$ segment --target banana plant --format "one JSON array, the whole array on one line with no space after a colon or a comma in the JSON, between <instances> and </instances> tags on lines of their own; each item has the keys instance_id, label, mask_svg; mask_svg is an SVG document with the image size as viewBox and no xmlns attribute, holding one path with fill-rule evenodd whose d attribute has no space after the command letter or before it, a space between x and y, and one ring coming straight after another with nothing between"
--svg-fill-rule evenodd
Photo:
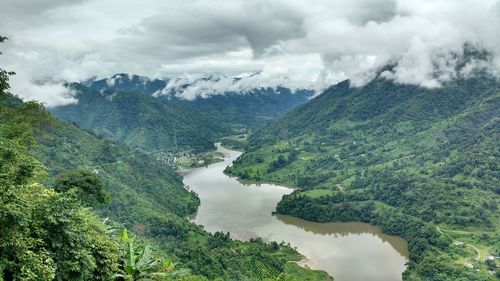
<instances>
[{"instance_id":1,"label":"banana plant","mask_svg":"<svg viewBox=\"0 0 500 281\"><path fill-rule=\"evenodd\" d=\"M118 280L131 281L148 281L171 280L176 280L183 279L183 277L189 275L189 271L185 270L175 270L176 264L169 260L165 260L157 257L148 245L144 246L135 243L135 237L130 236L127 230L125 228L120 237L122 262L122 272L116 275Z\"/></svg>"}]
</instances>

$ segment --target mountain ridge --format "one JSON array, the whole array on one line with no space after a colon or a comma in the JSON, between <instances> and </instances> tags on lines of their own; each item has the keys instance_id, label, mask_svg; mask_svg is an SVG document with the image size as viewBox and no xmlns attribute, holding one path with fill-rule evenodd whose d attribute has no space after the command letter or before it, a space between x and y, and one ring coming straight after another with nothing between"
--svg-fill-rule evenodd
<instances>
[{"instance_id":1,"label":"mountain ridge","mask_svg":"<svg viewBox=\"0 0 500 281\"><path fill-rule=\"evenodd\" d=\"M348 81L341 82L310 101L296 108L249 137L247 150L226 172L246 180L281 183L299 187L290 195L284 196L277 208L278 212L320 222L333 221L361 221L377 224L387 233L402 236L409 242L410 262L404 280L425 280L436 277L439 270L446 270L448 275L458 278L466 276L471 280L492 280L484 260L475 261L473 257L463 257L480 270L481 274L475 275L455 263L457 246L448 241L460 240L459 231L489 238L468 240L492 255L500 253L500 243L493 238L499 234L499 217L500 191L498 187L500 147L498 141L500 137L500 83L496 78L480 76L446 82L441 88L429 89L409 85L397 84L388 79L378 78L360 88L351 88ZM438 234L435 225L439 225L444 234ZM431 264L440 264L441 269ZM313 194L325 194L318 197Z\"/></svg>"},{"instance_id":2,"label":"mountain ridge","mask_svg":"<svg viewBox=\"0 0 500 281\"><path fill-rule=\"evenodd\" d=\"M230 128L219 124L212 118L188 105L173 101L163 102L151 96L145 95L139 92L101 91L94 90L77 83L69 85L76 93L75 97L79 103L51 108L51 112L61 119L78 124L84 128L91 129L99 135L141 150L152 153L161 152L168 152L191 151L198 152L213 149L213 144L217 138L230 133Z\"/></svg>"}]
</instances>

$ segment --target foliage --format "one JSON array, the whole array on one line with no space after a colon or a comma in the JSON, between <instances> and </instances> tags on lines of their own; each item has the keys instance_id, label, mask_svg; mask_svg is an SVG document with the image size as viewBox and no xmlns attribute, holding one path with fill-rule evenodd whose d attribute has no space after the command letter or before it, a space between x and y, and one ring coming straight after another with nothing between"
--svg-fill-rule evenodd
<instances>
[{"instance_id":1,"label":"foliage","mask_svg":"<svg viewBox=\"0 0 500 281\"><path fill-rule=\"evenodd\" d=\"M75 169L71 170L68 170L61 173L57 176L53 188L59 192L63 192L74 191L76 193L76 197L81 199L85 205L92 206L97 206L101 204L105 204L110 202L109 194L104 189L104 185L101 179L96 172L91 172L84 169Z\"/></svg>"},{"instance_id":2,"label":"foliage","mask_svg":"<svg viewBox=\"0 0 500 281\"><path fill-rule=\"evenodd\" d=\"M20 129L31 127L30 115L21 115L13 121L10 114L7 121L6 115L0 115L0 262L0 277L4 280L109 280L113 275L117 267L118 256L116 243L106 234L106 228L91 211L81 206L77 198L45 188L40 182L45 174L43 166L28 150L27 143L32 143L32 139L29 135L29 129L25 132ZM1 105L0 112L6 112Z\"/></svg>"},{"instance_id":3,"label":"foliage","mask_svg":"<svg viewBox=\"0 0 500 281\"><path fill-rule=\"evenodd\" d=\"M121 267L121 273L116 275L117 280L132 281L161 280L176 280L185 278L190 276L190 271L183 269L179 270L175 270L176 264L169 260L164 259L155 255L149 245L143 245L136 243L136 239L130 236L126 228L119 237L120 245L120 254L122 262Z\"/></svg>"},{"instance_id":4,"label":"foliage","mask_svg":"<svg viewBox=\"0 0 500 281\"><path fill-rule=\"evenodd\" d=\"M353 89L347 80L334 86L304 105L297 108L249 137L247 151L226 172L244 179L281 183L301 187L296 192L283 198L278 207L278 212L294 215L316 221L365 221L380 225L386 232L402 236L408 240L411 254L410 268L404 277L409 280L425 280L431 276L424 272L422 262L440 259L456 277L464 272L464 261L472 262L470 257L452 256L451 240L459 238L452 232L450 237L436 237L436 224L445 230L454 229L467 233L498 236L500 215L497 208L500 201L498 183L500 172L498 161L500 154L498 118L500 114L500 82L481 72L469 78L450 81L441 88L429 89L397 84L379 77L363 87ZM474 238L471 243L487 249L494 247L495 242ZM487 272L483 256L476 276L487 279L492 278ZM322 195L318 190L327 190Z\"/></svg>"},{"instance_id":5,"label":"foliage","mask_svg":"<svg viewBox=\"0 0 500 281\"><path fill-rule=\"evenodd\" d=\"M63 120L76 123L83 128L90 129L100 136L125 144L131 148L153 153L160 152L170 152L189 151L198 152L213 149L213 143L217 138L230 132L229 127L216 122L213 118L200 112L191 106L173 100L169 101L163 101L152 96L136 92L120 92L111 90L98 92L77 83L68 85L75 93L78 103L52 108L52 113Z\"/></svg>"},{"instance_id":6,"label":"foliage","mask_svg":"<svg viewBox=\"0 0 500 281\"><path fill-rule=\"evenodd\" d=\"M251 280L276 277L283 273L290 275L287 262L300 259L299 253L284 245L269 245L260 241L246 242L234 241L227 235L209 234L187 220L186 216L196 211L199 201L195 194L189 192L185 189L179 176L169 167L165 166L150 155L128 149L71 124L63 123L48 114L40 104L33 102L24 102L6 92L8 85L6 77L1 76L0 81L3 88L0 94L0 280L111 280L115 278L122 280L191 280L236 279ZM118 239L112 236L110 229L102 223L98 215L110 218L114 224L121 224L132 230L140 239L127 234ZM106 199L106 193L110 194L111 204L97 206ZM303 269L300 274L305 275L310 271ZM177 269L176 262L186 269ZM164 257L169 255L175 263Z\"/></svg>"}]
</instances>

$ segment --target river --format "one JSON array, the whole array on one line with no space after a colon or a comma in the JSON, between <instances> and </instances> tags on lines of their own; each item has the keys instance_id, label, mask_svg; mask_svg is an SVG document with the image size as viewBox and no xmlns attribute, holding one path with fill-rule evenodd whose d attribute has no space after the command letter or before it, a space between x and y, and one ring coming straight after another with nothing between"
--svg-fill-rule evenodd
<instances>
[{"instance_id":1,"label":"river","mask_svg":"<svg viewBox=\"0 0 500 281\"><path fill-rule=\"evenodd\" d=\"M224 169L240 156L241 152L228 149L218 146L218 150L225 155L224 161L206 167L190 170L184 177L184 183L198 194L202 202L194 219L195 223L202 225L209 232L222 231L231 233L231 237L242 240L246 240L256 237L261 237L266 241L288 242L307 258L306 264L312 268L326 271L337 281L356 281L360 280L383 281L400 281L408 258L407 242L399 237L387 235L381 232L379 228L372 225L361 223L316 223L289 216L272 214L283 195L291 193L293 189L271 184L242 184L236 179L223 174Z\"/></svg>"}]
</instances>

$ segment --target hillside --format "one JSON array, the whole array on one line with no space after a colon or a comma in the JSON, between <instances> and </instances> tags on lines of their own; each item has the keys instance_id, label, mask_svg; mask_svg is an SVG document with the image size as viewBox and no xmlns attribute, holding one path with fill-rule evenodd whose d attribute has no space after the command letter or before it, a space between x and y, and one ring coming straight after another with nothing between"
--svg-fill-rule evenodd
<instances>
[{"instance_id":1,"label":"hillside","mask_svg":"<svg viewBox=\"0 0 500 281\"><path fill-rule=\"evenodd\" d=\"M247 279L328 280L328 276L323 272L306 270L291 262L302 259L297 252L283 244L266 244L259 240L244 242L232 240L228 234L218 233L210 234L186 219L187 215L194 213L199 203L197 196L185 190L180 177L169 167L162 164L147 154L132 150L67 123L60 122L44 110L40 104L33 102L25 103L9 94L0 91L0 166L7 167L0 175L2 186L0 197L8 203L1 205L2 236L0 234L0 277L9 280L14 278L53 280L108 280L117 274L125 275L125 278L137 278L136 274L155 280L213 280L219 278L223 280ZM83 199L73 199L75 186L82 184L85 188L98 188L93 184L101 181L110 202L95 209L80 205ZM133 233L117 235L115 230L105 225L101 221L107 222L119 229L127 228ZM62 183L74 189L64 192L55 192L53 188ZM30 151L12 140L15 136L32 146ZM46 168L48 176L44 181L42 168ZM43 180L47 188L31 179L36 177L37 182ZM9 189L4 189L4 183L8 184ZM13 219L18 220L19 224L13 224Z\"/></svg>"},{"instance_id":2,"label":"hillside","mask_svg":"<svg viewBox=\"0 0 500 281\"><path fill-rule=\"evenodd\" d=\"M2 105L2 120L10 120L10 122L26 122L34 125L33 134L37 143L32 149L37 158L44 164L49 174L47 184L52 185L56 176L63 171L70 169L82 168L96 172L102 178L107 190L110 194L111 202L108 206L104 206L101 211L104 216L109 216L131 228L135 228L140 224L145 224L146 220L156 219L158 223L149 222L144 228L144 232L153 235L162 229L161 225L171 220L178 224L184 223L179 219L196 211L199 202L196 196L184 189L181 178L171 169L162 165L150 156L130 149L97 136L91 132L67 123L60 122L37 105L29 106L14 98L9 98L15 106L10 108ZM151 229L156 227L161 229Z\"/></svg>"},{"instance_id":3,"label":"hillside","mask_svg":"<svg viewBox=\"0 0 500 281\"><path fill-rule=\"evenodd\" d=\"M57 107L50 109L54 115L69 122L74 122L83 128L90 129L98 135L126 145L131 148L153 153L158 152L170 152L189 151L198 152L212 149L216 139L231 132L229 127L222 125L209 116L200 112L191 106L174 101L161 101L149 95L131 91L123 92L112 90L94 90L77 83L69 85L76 93L75 97L79 103Z\"/></svg>"},{"instance_id":4,"label":"hillside","mask_svg":"<svg viewBox=\"0 0 500 281\"><path fill-rule=\"evenodd\" d=\"M280 87L275 90L269 88L265 89L257 89L245 94L231 92L223 95L215 95L204 98L197 98L193 100L180 100L185 103L191 105L201 111L213 116L225 123L229 124L242 126L253 129L262 127L271 121L281 116L295 107L304 103L313 95L312 91L303 90L293 93L287 88Z\"/></svg>"},{"instance_id":5,"label":"hillside","mask_svg":"<svg viewBox=\"0 0 500 281\"><path fill-rule=\"evenodd\" d=\"M455 280L460 277L469 280L481 280L496 279L488 272L497 270L486 257L500 254L499 178L500 136L500 83L494 79L483 77L451 81L437 89L426 89L415 86L396 84L389 80L378 78L361 88L350 87L348 80L332 87L306 104L295 109L250 137L247 151L227 172L246 180L267 181L296 186L300 188L280 202L276 211L316 221L363 221L380 225L385 232L402 236L409 241L410 265L405 275L406 280ZM476 259L476 253L462 243L465 241L480 250L480 258ZM463 264L472 264L479 272L465 268ZM447 272L442 277L438 272Z\"/></svg>"},{"instance_id":6,"label":"hillside","mask_svg":"<svg viewBox=\"0 0 500 281\"><path fill-rule=\"evenodd\" d=\"M141 93L148 96L153 95L166 103L176 101L193 107L225 124L249 128L255 128L262 127L270 121L282 115L296 106L305 103L314 93L309 90L299 90L293 93L289 88L279 87L275 89L267 88L259 88L247 89L242 86L238 89L240 83L244 83L248 77L238 78L223 76L211 75L198 77L191 79L174 78L170 79L151 79L141 76L125 74L117 74L107 79L92 80L82 83L90 88L99 92L113 91ZM219 91L214 88L223 80L227 92Z\"/></svg>"}]
</instances>

